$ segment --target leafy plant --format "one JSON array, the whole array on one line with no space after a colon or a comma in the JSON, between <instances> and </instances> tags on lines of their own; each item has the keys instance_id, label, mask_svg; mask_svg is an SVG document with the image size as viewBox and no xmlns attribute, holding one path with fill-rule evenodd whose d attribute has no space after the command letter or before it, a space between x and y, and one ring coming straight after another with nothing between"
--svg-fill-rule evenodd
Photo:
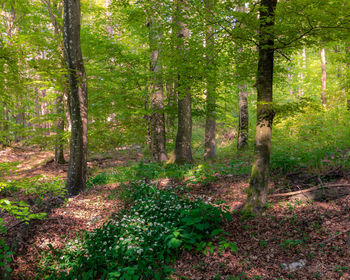
<instances>
[{"instance_id":1,"label":"leafy plant","mask_svg":"<svg viewBox=\"0 0 350 280\"><path fill-rule=\"evenodd\" d=\"M98 277L102 279L165 279L170 271L168 265L177 257L179 252L184 249L190 249L197 246L215 234L220 233L219 228L221 221L225 218L230 218L229 214L224 212L217 207L204 203L200 200L192 201L182 198L169 191L162 191L144 183L134 183L124 187L124 198L131 199L132 205L129 209L118 214L109 222L92 232L87 232L82 240L73 248L68 246L62 251L50 249L53 253L46 256L43 261L43 271L48 279L94 279ZM218 244L221 250L230 248L236 250L235 244L224 241Z\"/></svg>"}]
</instances>

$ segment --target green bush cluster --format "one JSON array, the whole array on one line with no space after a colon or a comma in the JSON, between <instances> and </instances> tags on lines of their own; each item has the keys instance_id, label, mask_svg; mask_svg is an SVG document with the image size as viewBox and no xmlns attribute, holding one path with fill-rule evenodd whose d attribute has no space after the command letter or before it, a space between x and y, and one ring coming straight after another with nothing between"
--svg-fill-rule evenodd
<instances>
[{"instance_id":1,"label":"green bush cluster","mask_svg":"<svg viewBox=\"0 0 350 280\"><path fill-rule=\"evenodd\" d=\"M62 250L56 250L52 248L50 253L46 255L42 263L44 274L39 276L48 279L160 279L166 279L171 271L168 266L178 255L181 250L186 249L196 248L206 240L220 233L220 222L231 217L229 213L224 212L218 207L213 206L199 200L193 201L179 197L170 191L159 190L155 187L142 183L134 183L123 189L123 198L133 200L132 207L118 214L109 222L92 232L87 232L83 238L74 242ZM235 247L231 243L222 248Z\"/></svg>"}]
</instances>

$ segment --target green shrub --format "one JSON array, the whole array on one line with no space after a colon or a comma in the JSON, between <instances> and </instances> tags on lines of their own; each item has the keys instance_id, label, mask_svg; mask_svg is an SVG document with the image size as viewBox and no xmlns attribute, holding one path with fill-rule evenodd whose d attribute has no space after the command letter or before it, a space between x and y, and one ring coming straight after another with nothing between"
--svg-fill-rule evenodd
<instances>
[{"instance_id":1,"label":"green shrub","mask_svg":"<svg viewBox=\"0 0 350 280\"><path fill-rule=\"evenodd\" d=\"M203 241L221 232L218 228L224 218L230 218L230 214L221 211L219 207L215 207L198 200L194 201L181 198L172 192L160 190L143 183L126 186L123 195L134 202L129 209L118 214L109 222L92 232L87 232L84 238L72 247L67 247L63 250L54 250L44 259L43 264L45 275L39 275L48 279L165 279L171 271L168 266L178 255L181 250L195 248Z\"/></svg>"}]
</instances>

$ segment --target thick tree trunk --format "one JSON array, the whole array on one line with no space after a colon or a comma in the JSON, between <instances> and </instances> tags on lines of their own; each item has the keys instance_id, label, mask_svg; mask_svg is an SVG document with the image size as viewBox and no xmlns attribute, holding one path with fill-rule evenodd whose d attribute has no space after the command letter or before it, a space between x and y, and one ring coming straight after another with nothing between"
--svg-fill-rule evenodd
<instances>
[{"instance_id":1,"label":"thick tree trunk","mask_svg":"<svg viewBox=\"0 0 350 280\"><path fill-rule=\"evenodd\" d=\"M237 148L239 150L241 150L248 146L249 124L248 102L248 95L247 86L244 82L243 84L238 84L239 109L239 125L238 129Z\"/></svg>"},{"instance_id":2,"label":"thick tree trunk","mask_svg":"<svg viewBox=\"0 0 350 280\"><path fill-rule=\"evenodd\" d=\"M160 57L161 47L160 49L161 31L160 26L157 20L151 18L148 24L149 29L150 51L150 63L151 83L149 87L150 93L150 107L151 111L150 120L150 157L152 162L165 162L168 158L166 150L166 137L165 128L164 105L164 99L162 75L162 66Z\"/></svg>"},{"instance_id":3,"label":"thick tree trunk","mask_svg":"<svg viewBox=\"0 0 350 280\"><path fill-rule=\"evenodd\" d=\"M189 37L189 30L184 20L185 16L181 13L186 10L187 0L177 0L177 25L178 31L177 35L178 39L178 44L177 49L179 58L182 62L178 69L178 81L176 87L178 95L178 126L175 147L175 164L191 163L193 161L191 148L192 130L192 112L191 95L188 78L188 74L186 70L186 54L187 50L185 47L185 42Z\"/></svg>"},{"instance_id":4,"label":"thick tree trunk","mask_svg":"<svg viewBox=\"0 0 350 280\"><path fill-rule=\"evenodd\" d=\"M255 142L254 158L247 200L244 209L250 211L257 211L263 207L266 202L268 187L271 137L272 129L272 125L274 114L272 106L273 80L274 58L274 37L270 28L274 25L274 11L278 0L261 0L260 5L260 25L259 32L260 36L259 40L258 57L257 90L257 120Z\"/></svg>"},{"instance_id":5,"label":"thick tree trunk","mask_svg":"<svg viewBox=\"0 0 350 280\"><path fill-rule=\"evenodd\" d=\"M204 159L212 159L216 157L216 92L216 66L215 47L214 26L208 20L208 27L206 37L206 51L207 67L208 71L207 75L206 102L206 112L205 135L205 144ZM215 9L215 0L206 0L205 3L206 9L208 12L208 16L212 16Z\"/></svg>"},{"instance_id":6,"label":"thick tree trunk","mask_svg":"<svg viewBox=\"0 0 350 280\"><path fill-rule=\"evenodd\" d=\"M69 83L70 87L72 128L70 143L70 156L66 186L69 196L76 195L86 187L87 155L87 145L88 103L86 76L81 50L80 41L80 0L64 0L64 41L65 57L68 70Z\"/></svg>"},{"instance_id":7,"label":"thick tree trunk","mask_svg":"<svg viewBox=\"0 0 350 280\"><path fill-rule=\"evenodd\" d=\"M327 102L326 101L326 86L327 78L326 65L325 50L323 47L319 52L319 58L320 56L322 74L321 75L321 88L322 90L321 95L321 99L323 106L326 106Z\"/></svg>"}]
</instances>

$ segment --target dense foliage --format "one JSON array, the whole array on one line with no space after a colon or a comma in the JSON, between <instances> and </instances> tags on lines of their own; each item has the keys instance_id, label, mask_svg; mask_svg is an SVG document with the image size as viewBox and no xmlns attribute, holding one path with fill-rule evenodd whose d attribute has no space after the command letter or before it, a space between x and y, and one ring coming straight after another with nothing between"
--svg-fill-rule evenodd
<instances>
[{"instance_id":1,"label":"dense foliage","mask_svg":"<svg viewBox=\"0 0 350 280\"><path fill-rule=\"evenodd\" d=\"M181 250L195 248L202 250L206 248L206 240L223 233L219 226L223 219L230 218L230 214L223 211L219 208L199 200L193 201L181 198L171 191L159 190L155 187L141 182L135 182L128 186L125 186L119 196L133 206L116 215L101 228L91 232L87 232L83 238L70 242L64 250L53 249L47 254L42 264L45 275L52 274L48 279L166 279L171 270L167 265L177 258ZM221 248L237 251L235 244L223 240L220 244Z\"/></svg>"}]
</instances>

